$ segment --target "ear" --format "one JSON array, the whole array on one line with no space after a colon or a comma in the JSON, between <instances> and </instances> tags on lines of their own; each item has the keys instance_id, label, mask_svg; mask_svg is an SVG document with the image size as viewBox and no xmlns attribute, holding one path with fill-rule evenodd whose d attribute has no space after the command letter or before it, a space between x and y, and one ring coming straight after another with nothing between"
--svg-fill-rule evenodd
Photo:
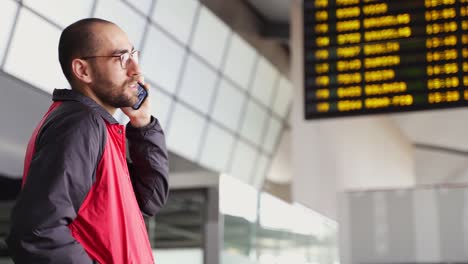
<instances>
[{"instance_id":1,"label":"ear","mask_svg":"<svg viewBox=\"0 0 468 264\"><path fill-rule=\"evenodd\" d=\"M93 78L92 77L91 70L89 64L84 60L80 60L82 59L75 58L72 62L71 64L72 74L80 81L87 84L91 83Z\"/></svg>"}]
</instances>

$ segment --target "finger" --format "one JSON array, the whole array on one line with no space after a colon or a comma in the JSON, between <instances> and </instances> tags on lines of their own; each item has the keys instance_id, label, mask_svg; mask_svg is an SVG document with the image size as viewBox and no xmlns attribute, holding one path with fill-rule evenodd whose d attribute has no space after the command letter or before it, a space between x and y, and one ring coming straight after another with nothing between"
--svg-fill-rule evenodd
<instances>
[{"instance_id":1,"label":"finger","mask_svg":"<svg viewBox=\"0 0 468 264\"><path fill-rule=\"evenodd\" d=\"M148 94L150 90L150 85L147 83L140 83L143 84L144 88L147 90Z\"/></svg>"},{"instance_id":2,"label":"finger","mask_svg":"<svg viewBox=\"0 0 468 264\"><path fill-rule=\"evenodd\" d=\"M141 75L138 79L138 83L142 85L147 91L148 93L150 89L148 88L150 88L149 84L145 83L144 80L144 76Z\"/></svg>"},{"instance_id":3,"label":"finger","mask_svg":"<svg viewBox=\"0 0 468 264\"><path fill-rule=\"evenodd\" d=\"M143 74L142 76L141 74L138 79L138 83L139 82L143 84L145 83L144 78Z\"/></svg>"}]
</instances>

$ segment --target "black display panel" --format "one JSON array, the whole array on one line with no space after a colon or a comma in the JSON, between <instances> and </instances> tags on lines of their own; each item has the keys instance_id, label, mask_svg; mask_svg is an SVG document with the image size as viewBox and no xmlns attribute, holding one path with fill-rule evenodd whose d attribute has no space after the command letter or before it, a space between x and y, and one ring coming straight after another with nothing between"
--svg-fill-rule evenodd
<instances>
[{"instance_id":1,"label":"black display panel","mask_svg":"<svg viewBox=\"0 0 468 264\"><path fill-rule=\"evenodd\" d=\"M305 118L310 119L434 109L468 106L468 0L304 0L303 6L304 18L304 92Z\"/></svg>"}]
</instances>

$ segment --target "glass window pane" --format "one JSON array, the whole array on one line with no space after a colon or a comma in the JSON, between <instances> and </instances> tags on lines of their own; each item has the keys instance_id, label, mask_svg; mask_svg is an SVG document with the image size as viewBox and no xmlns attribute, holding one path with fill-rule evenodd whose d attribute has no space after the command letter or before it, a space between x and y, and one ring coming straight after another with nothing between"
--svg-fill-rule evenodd
<instances>
[{"instance_id":1,"label":"glass window pane","mask_svg":"<svg viewBox=\"0 0 468 264\"><path fill-rule=\"evenodd\" d=\"M151 5L153 0L123 0L125 1L129 4L133 6L140 11L146 15L148 15L150 11Z\"/></svg>"},{"instance_id":2,"label":"glass window pane","mask_svg":"<svg viewBox=\"0 0 468 264\"><path fill-rule=\"evenodd\" d=\"M259 257L266 253L262 250L257 261L252 260L252 258L247 255L243 255L245 251L239 251L237 248L233 249L229 248L228 250L223 250L221 253L221 263L224 264L263 264L280 263L282 262L264 261ZM224 243L228 245L230 237L234 243L245 246L244 241L246 240L238 240L239 234L237 231L238 225L237 221L232 224L229 223L225 225L224 230L228 230L232 226L235 231L231 235L227 234L224 238ZM244 230L249 230L247 225ZM287 261L290 262L291 258ZM242 254L237 252L242 252Z\"/></svg>"},{"instance_id":3,"label":"glass window pane","mask_svg":"<svg viewBox=\"0 0 468 264\"><path fill-rule=\"evenodd\" d=\"M267 129L265 140L263 144L263 146L264 150L268 153L273 154L274 149L276 146L280 132L282 127L280 122L276 118L272 116L270 119Z\"/></svg>"},{"instance_id":4,"label":"glass window pane","mask_svg":"<svg viewBox=\"0 0 468 264\"><path fill-rule=\"evenodd\" d=\"M170 93L174 94L176 89L177 81L178 80L185 50L166 35L155 27L151 26L147 37L141 60L142 70L147 74L145 77L151 80Z\"/></svg>"},{"instance_id":5,"label":"glass window pane","mask_svg":"<svg viewBox=\"0 0 468 264\"><path fill-rule=\"evenodd\" d=\"M283 77L282 77L279 84L277 88L277 92L273 106L273 111L283 118L285 117L288 112L290 103L291 103L292 91L292 86L290 82L290 81Z\"/></svg>"},{"instance_id":6,"label":"glass window pane","mask_svg":"<svg viewBox=\"0 0 468 264\"><path fill-rule=\"evenodd\" d=\"M261 143L259 142L263 134L267 116L267 112L265 108L261 107L253 101L249 101L247 108L246 113L241 130L241 135L252 142L258 146Z\"/></svg>"},{"instance_id":7,"label":"glass window pane","mask_svg":"<svg viewBox=\"0 0 468 264\"><path fill-rule=\"evenodd\" d=\"M60 30L40 18L26 9L22 8L17 23L17 25L5 66L5 71L51 94L54 88L62 88L69 87L68 83L63 75L58 59L57 45L59 40ZM31 43L34 43L34 48L31 48Z\"/></svg>"},{"instance_id":8,"label":"glass window pane","mask_svg":"<svg viewBox=\"0 0 468 264\"><path fill-rule=\"evenodd\" d=\"M256 51L245 41L241 37L236 34L234 34L231 39L227 56L226 63L223 70L224 74L243 88L247 90L253 68L256 57Z\"/></svg>"},{"instance_id":9,"label":"glass window pane","mask_svg":"<svg viewBox=\"0 0 468 264\"><path fill-rule=\"evenodd\" d=\"M189 56L182 81L181 86L179 93L180 94L180 98L199 110L204 113L207 114L210 103L215 86L217 78L217 74L196 58L193 56Z\"/></svg>"},{"instance_id":10,"label":"glass window pane","mask_svg":"<svg viewBox=\"0 0 468 264\"><path fill-rule=\"evenodd\" d=\"M224 172L226 169L227 163L230 156L232 147L234 142L234 136L226 131L211 123L208 127L206 135L206 139L203 147L201 156L200 161L204 165L220 172Z\"/></svg>"},{"instance_id":11,"label":"glass window pane","mask_svg":"<svg viewBox=\"0 0 468 264\"><path fill-rule=\"evenodd\" d=\"M177 247L179 248L161 248L153 249L153 255L155 260L156 258L157 263L181 263L200 264L204 263L203 259L204 251L200 248L183 248Z\"/></svg>"},{"instance_id":12,"label":"glass window pane","mask_svg":"<svg viewBox=\"0 0 468 264\"><path fill-rule=\"evenodd\" d=\"M273 91L277 83L278 72L273 66L272 64L262 57L259 62L257 68L251 91L252 95L266 106L270 107Z\"/></svg>"},{"instance_id":13,"label":"glass window pane","mask_svg":"<svg viewBox=\"0 0 468 264\"><path fill-rule=\"evenodd\" d=\"M124 2L111 0L99 0L96 9L95 13L95 17L105 19L110 21L116 24L121 28L127 33L130 40L133 44L136 49L140 49L141 40L144 32L144 28L146 24L146 19L137 13L129 7Z\"/></svg>"},{"instance_id":14,"label":"glass window pane","mask_svg":"<svg viewBox=\"0 0 468 264\"><path fill-rule=\"evenodd\" d=\"M258 189L262 189L262 186L267 175L266 175L270 159L265 155L264 156L263 154L259 156L255 170L255 172L251 182L252 186L253 186Z\"/></svg>"},{"instance_id":15,"label":"glass window pane","mask_svg":"<svg viewBox=\"0 0 468 264\"><path fill-rule=\"evenodd\" d=\"M74 22L80 19L90 16L92 6L94 1L92 0L69 1L57 0L48 0L46 4L44 1L30 0L23 0L23 4L29 7L64 28Z\"/></svg>"},{"instance_id":16,"label":"glass window pane","mask_svg":"<svg viewBox=\"0 0 468 264\"><path fill-rule=\"evenodd\" d=\"M158 119L160 124L164 131L166 128L166 126L170 107L173 102L172 98L168 96L159 90L155 88L152 87L150 91L151 105L151 114Z\"/></svg>"},{"instance_id":17,"label":"glass window pane","mask_svg":"<svg viewBox=\"0 0 468 264\"><path fill-rule=\"evenodd\" d=\"M253 167L254 163L258 154L258 153L255 149L241 141L238 141L236 147L232 165L230 175L246 183L250 183L251 175L252 177Z\"/></svg>"},{"instance_id":18,"label":"glass window pane","mask_svg":"<svg viewBox=\"0 0 468 264\"><path fill-rule=\"evenodd\" d=\"M206 119L180 104L176 104L167 137L168 148L178 154L191 160L195 160L204 126Z\"/></svg>"},{"instance_id":19,"label":"glass window pane","mask_svg":"<svg viewBox=\"0 0 468 264\"><path fill-rule=\"evenodd\" d=\"M7 44L7 43L9 39L13 24L14 19L16 14L17 7L17 3L13 1L3 1L2 3L2 7L0 10L0 63L2 62L4 57Z\"/></svg>"},{"instance_id":20,"label":"glass window pane","mask_svg":"<svg viewBox=\"0 0 468 264\"><path fill-rule=\"evenodd\" d=\"M212 115L214 119L223 124L233 131L237 131L238 125L243 104L246 95L242 93L228 82L226 80L222 80L220 85L215 104Z\"/></svg>"},{"instance_id":21,"label":"glass window pane","mask_svg":"<svg viewBox=\"0 0 468 264\"><path fill-rule=\"evenodd\" d=\"M167 30L171 34L183 43L186 44L188 40L192 27L194 18L197 8L199 4L198 1L190 0L179 1L169 0L158 0L155 7L152 17L153 20Z\"/></svg>"},{"instance_id":22,"label":"glass window pane","mask_svg":"<svg viewBox=\"0 0 468 264\"><path fill-rule=\"evenodd\" d=\"M191 45L191 49L210 63L213 67L219 68L226 44L227 39L230 33L230 29L217 17L209 10L201 5L201 9ZM216 41L213 40L215 35Z\"/></svg>"}]
</instances>

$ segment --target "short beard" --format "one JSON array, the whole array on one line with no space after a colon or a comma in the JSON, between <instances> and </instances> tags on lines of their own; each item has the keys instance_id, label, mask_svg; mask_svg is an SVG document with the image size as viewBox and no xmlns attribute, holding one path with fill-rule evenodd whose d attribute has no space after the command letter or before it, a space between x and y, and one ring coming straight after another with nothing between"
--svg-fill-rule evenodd
<instances>
[{"instance_id":1,"label":"short beard","mask_svg":"<svg viewBox=\"0 0 468 264\"><path fill-rule=\"evenodd\" d=\"M136 98L129 97L125 96L123 91L126 87L121 87L110 80L103 78L103 76L95 67L94 70L96 80L95 82L97 85L93 87L94 92L97 97L104 103L114 108L130 107L134 105ZM127 86L127 83L123 84Z\"/></svg>"},{"instance_id":2,"label":"short beard","mask_svg":"<svg viewBox=\"0 0 468 264\"><path fill-rule=\"evenodd\" d=\"M125 97L124 95L120 95L114 94L115 90L111 90L109 94L103 91L102 92L100 91L96 93L96 96L98 96L100 100L106 104L111 106L115 108L128 107L132 106L133 102L132 98Z\"/></svg>"},{"instance_id":3,"label":"short beard","mask_svg":"<svg viewBox=\"0 0 468 264\"><path fill-rule=\"evenodd\" d=\"M104 103L115 108L128 107L132 106L133 102L132 98L126 97L125 95L121 94L117 94L115 90L112 86L109 86L104 83L102 83L95 91L96 96Z\"/></svg>"}]
</instances>

